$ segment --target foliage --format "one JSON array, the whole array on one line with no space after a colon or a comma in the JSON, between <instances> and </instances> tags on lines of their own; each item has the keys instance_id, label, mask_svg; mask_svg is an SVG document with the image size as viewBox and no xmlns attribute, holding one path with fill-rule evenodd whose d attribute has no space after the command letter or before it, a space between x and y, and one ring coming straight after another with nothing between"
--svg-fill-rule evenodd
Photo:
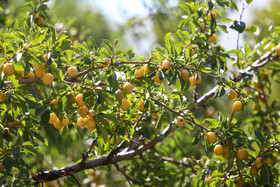
<instances>
[{"instance_id":1,"label":"foliage","mask_svg":"<svg viewBox=\"0 0 280 187\"><path fill-rule=\"evenodd\" d=\"M164 36L164 45L151 51L147 57L136 57L132 49L124 50L119 48L119 41L102 40L104 47L100 47L93 38L87 38L81 43L72 44L68 32L58 32L53 25L48 22L46 0L28 0L12 23L3 21L0 36L0 66L1 70L0 89L0 137L1 184L8 186L26 186L53 181L62 185L85 184L90 185L90 183L124 185L126 179L130 184L161 186L234 186L277 186L279 177L279 113L280 105L278 97L271 97L274 89L271 84L278 85L280 65L279 58L274 50L279 40L279 28L274 26L268 36L255 46L247 45L227 52L213 37L232 28L239 33L253 34L254 28L249 27L241 20L231 20L223 17L219 9L233 8L240 10L233 0L223 0L200 2L183 2L179 5L184 15L179 23L179 29L173 33L169 33ZM77 121L80 115L81 98L92 112L91 125L87 122L85 127L78 126ZM53 75L54 79L50 85L43 84L45 76L38 76L38 67L43 67L44 71ZM144 77L135 77L135 71L144 67L149 68ZM217 140L213 143L207 143L206 136L210 131L215 133ZM75 67L79 73L70 78L67 72L68 67ZM231 90L237 91L237 97L232 101L225 95ZM6 69L10 62L13 66L15 71L12 76L7 76ZM215 108L219 101L228 108L215 113ZM242 101L242 111L233 108L233 101ZM54 125L49 124L51 112L57 115ZM258 167L256 176L249 172L252 165ZM69 117L70 121L62 127L58 122ZM223 145L223 150L221 155L216 151L217 145ZM137 104L144 100L144 110L140 111ZM123 99L129 100L129 109L125 110ZM237 153L241 149L246 151L241 160ZM189 75L186 79L181 74L183 69L188 71ZM73 95L84 94L80 98L73 101ZM130 83L134 86L131 94L129 88L126 83ZM124 176L120 181L117 172ZM242 4L247 5L252 2L248 0ZM261 158L261 166L255 161ZM249 110L253 104L256 110ZM228 65L233 65L234 69L229 69ZM216 12L217 18L210 12ZM59 126L61 130L55 129Z\"/></svg>"}]
</instances>

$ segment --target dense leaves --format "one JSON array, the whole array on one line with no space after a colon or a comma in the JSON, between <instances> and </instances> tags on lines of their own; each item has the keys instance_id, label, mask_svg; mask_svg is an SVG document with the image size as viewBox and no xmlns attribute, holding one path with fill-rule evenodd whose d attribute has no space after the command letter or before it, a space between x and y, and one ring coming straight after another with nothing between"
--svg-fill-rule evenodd
<instances>
[{"instance_id":1,"label":"dense leaves","mask_svg":"<svg viewBox=\"0 0 280 187\"><path fill-rule=\"evenodd\" d=\"M28 185L51 181L56 179L68 185L76 183L109 183L124 185L114 174L116 170L131 183L143 185L164 186L208 186L254 185L277 186L279 177L279 116L280 102L272 93L279 83L275 81L279 76L280 65L279 59L274 50L278 42L279 28L272 29L270 36L256 46L246 46L228 51L216 41L208 39L219 34L219 29L227 34L228 27L221 22L232 22L231 28L239 33L256 31L254 27L246 28L244 22L224 19L220 10L232 7L238 11L236 2L224 0L201 3L197 1L180 3L180 7L185 14L179 24L179 29L174 33L168 32L163 39L164 45L157 47L146 57L137 57L132 49L124 50L119 47L120 41L104 39L100 47L92 37L80 43L70 41L68 32L58 32L56 28L47 21L47 1L26 1L22 14L9 25L2 24L0 35L0 60L1 66L0 93L0 160L4 167L1 171L0 183L10 186ZM233 102L226 94L231 90L235 90L237 96L234 101L241 101L241 111L233 109ZM206 141L206 134L211 131L215 133L215 143ZM14 66L13 74L8 77L5 66L10 63ZM78 73L70 77L66 70L70 67L75 67ZM222 145L223 149L220 156L214 154L217 145ZM258 167L256 177L249 172L252 165ZM135 76L135 70L145 70L144 76ZM46 84L46 73L53 76L50 84ZM241 160L238 154L239 150L245 150ZM256 164L257 157L261 158L261 167ZM140 101L144 101L143 109L139 110ZM87 117L79 122L84 112ZM186 70L187 74L182 75L182 70ZM96 172L86 169L95 168ZM61 176L70 176L65 179ZM254 105L254 110L249 109ZM55 170L62 167L68 168ZM38 171L51 170L47 172Z\"/></svg>"}]
</instances>

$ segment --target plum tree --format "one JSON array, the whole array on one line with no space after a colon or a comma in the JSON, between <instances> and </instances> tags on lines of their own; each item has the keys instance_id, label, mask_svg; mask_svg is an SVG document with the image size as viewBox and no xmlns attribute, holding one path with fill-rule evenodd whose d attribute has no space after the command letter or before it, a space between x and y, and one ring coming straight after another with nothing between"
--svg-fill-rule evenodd
<instances>
[{"instance_id":1,"label":"plum tree","mask_svg":"<svg viewBox=\"0 0 280 187\"><path fill-rule=\"evenodd\" d=\"M0 49L0 185L17 186L45 185L86 186L103 184L110 186L116 185L165 186L277 186L279 182L279 162L280 138L278 125L280 102L278 98L280 65L279 58L279 28L272 26L270 31L260 43L247 43L242 47L238 42L244 32L255 37L256 26L247 27L242 20L243 13L251 1L241 2L242 7L231 0L183 2L175 9L178 14L178 29L175 33L167 32L163 38L164 44L158 46L147 55L140 57L131 48L127 50L122 48L119 40L104 40L100 46L92 37L80 36L86 41L76 41L66 32L60 30L59 25L49 22L47 0L30 0L19 11L17 16L12 20L12 14L5 22L1 22ZM232 28L238 36L236 48L229 50L218 41L221 32L227 33ZM222 16L221 10L226 11L230 8L239 11L240 15L235 21Z\"/></svg>"}]
</instances>

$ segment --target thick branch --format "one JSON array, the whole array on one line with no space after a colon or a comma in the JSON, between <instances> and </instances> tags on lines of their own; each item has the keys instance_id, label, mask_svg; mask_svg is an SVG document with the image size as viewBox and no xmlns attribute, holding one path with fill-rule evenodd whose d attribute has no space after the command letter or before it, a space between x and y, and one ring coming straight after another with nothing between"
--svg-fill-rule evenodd
<instances>
[{"instance_id":1,"label":"thick branch","mask_svg":"<svg viewBox=\"0 0 280 187\"><path fill-rule=\"evenodd\" d=\"M83 164L80 163L75 165L59 169L41 172L32 176L32 180L33 178L37 183L55 180L61 177L65 176L72 175L75 173L88 169L113 163L119 162L123 160L127 160L135 156L140 154L149 149L150 149L160 142L167 136L171 133L171 129L172 125L170 124L162 131L162 135L157 137L145 145L143 145L134 150L128 152L120 153L116 155L115 155L110 159L107 158L109 157L103 157L99 158L89 161L87 161Z\"/></svg>"}]
</instances>

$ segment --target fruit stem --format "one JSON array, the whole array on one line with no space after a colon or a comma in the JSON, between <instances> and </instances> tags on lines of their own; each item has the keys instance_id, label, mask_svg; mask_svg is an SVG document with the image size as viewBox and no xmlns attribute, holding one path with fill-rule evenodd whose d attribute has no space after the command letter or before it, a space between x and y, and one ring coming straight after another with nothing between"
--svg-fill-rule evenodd
<instances>
[{"instance_id":1,"label":"fruit stem","mask_svg":"<svg viewBox=\"0 0 280 187\"><path fill-rule=\"evenodd\" d=\"M234 113L234 111L236 110L232 109L232 112L228 122L228 126L229 126L232 120Z\"/></svg>"}]
</instances>

